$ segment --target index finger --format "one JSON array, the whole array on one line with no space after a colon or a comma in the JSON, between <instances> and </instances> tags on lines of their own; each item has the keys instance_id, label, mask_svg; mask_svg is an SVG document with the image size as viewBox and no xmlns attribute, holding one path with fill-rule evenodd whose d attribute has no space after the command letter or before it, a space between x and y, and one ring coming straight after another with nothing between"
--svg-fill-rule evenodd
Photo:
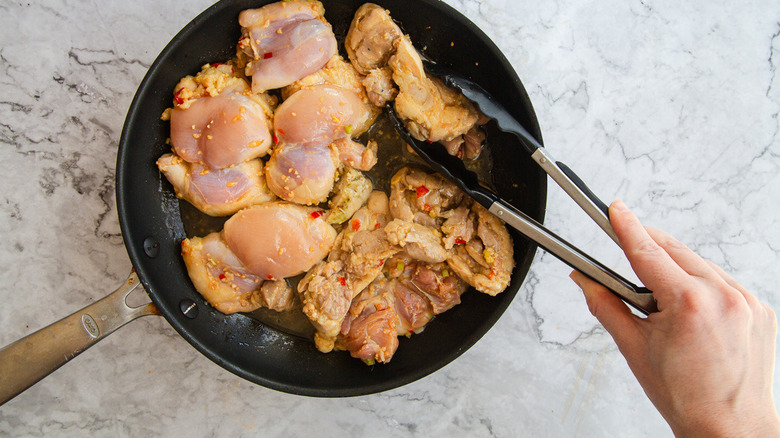
<instances>
[{"instance_id":1,"label":"index finger","mask_svg":"<svg viewBox=\"0 0 780 438\"><path fill-rule=\"evenodd\" d=\"M627 258L638 277L654 294L660 305L682 289L692 287L693 278L673 260L671 256L654 240L634 214L620 201L616 201L609 207L610 220Z\"/></svg>"}]
</instances>

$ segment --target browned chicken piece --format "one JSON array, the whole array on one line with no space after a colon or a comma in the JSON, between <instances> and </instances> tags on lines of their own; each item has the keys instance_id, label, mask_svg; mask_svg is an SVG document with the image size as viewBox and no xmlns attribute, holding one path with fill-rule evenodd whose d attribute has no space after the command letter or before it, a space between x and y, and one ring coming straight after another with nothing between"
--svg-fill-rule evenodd
<instances>
[{"instance_id":1,"label":"browned chicken piece","mask_svg":"<svg viewBox=\"0 0 780 438\"><path fill-rule=\"evenodd\" d=\"M375 4L365 2L356 12L345 40L345 47L351 62L360 73L366 75L372 70L384 67L395 51L395 41L402 36L401 30L392 20L388 11Z\"/></svg>"},{"instance_id":2,"label":"browned chicken piece","mask_svg":"<svg viewBox=\"0 0 780 438\"><path fill-rule=\"evenodd\" d=\"M390 58L389 65L393 71L393 79L400 89L395 101L395 109L409 131L417 139L435 142L452 140L463 135L474 127L480 115L473 104L460 93L447 87L440 80L426 76L421 59L408 38L404 36L396 41L396 53Z\"/></svg>"},{"instance_id":3,"label":"browned chicken piece","mask_svg":"<svg viewBox=\"0 0 780 438\"><path fill-rule=\"evenodd\" d=\"M325 218L328 223L335 224L339 224L344 222L348 219L353 216L355 212L365 204L373 191L373 183L363 173L350 167L344 167L340 176L334 187L333 196L329 202L329 210Z\"/></svg>"},{"instance_id":4,"label":"browned chicken piece","mask_svg":"<svg viewBox=\"0 0 780 438\"><path fill-rule=\"evenodd\" d=\"M221 233L212 233L203 238L195 237L182 241L182 254L189 276L198 292L214 307L222 313L248 312L260 308L263 304L263 294L261 290L263 279L250 273L241 263L228 247L223 238Z\"/></svg>"},{"instance_id":5,"label":"browned chicken piece","mask_svg":"<svg viewBox=\"0 0 780 438\"><path fill-rule=\"evenodd\" d=\"M290 310L294 307L294 292L291 286L283 279L277 279L279 280L265 281L261 287L261 302L264 307L280 312Z\"/></svg>"},{"instance_id":6,"label":"browned chicken piece","mask_svg":"<svg viewBox=\"0 0 780 438\"><path fill-rule=\"evenodd\" d=\"M385 271L388 277L396 279L404 286L415 293L425 298L431 309L431 316L426 316L425 312L417 312L417 323L413 324L416 330L422 327L421 323L435 314L443 313L460 303L460 297L467 288L467 283L456 276L446 263L428 263L415 259L404 251L389 259L386 265ZM404 313L411 313L408 308Z\"/></svg>"},{"instance_id":7,"label":"browned chicken piece","mask_svg":"<svg viewBox=\"0 0 780 438\"><path fill-rule=\"evenodd\" d=\"M390 210L393 218L437 228L440 224L439 218L447 211L455 207L461 203L465 196L455 185L437 174L430 174L418 169L403 167L391 179Z\"/></svg>"},{"instance_id":8,"label":"browned chicken piece","mask_svg":"<svg viewBox=\"0 0 780 438\"><path fill-rule=\"evenodd\" d=\"M160 157L157 161L158 168L172 185L177 196L186 200L205 214L213 216L228 216L244 208L273 200L275 196L270 191L265 180L262 161L258 159L249 160L232 167L221 169L210 169L199 163L188 163L175 154L169 153Z\"/></svg>"},{"instance_id":9,"label":"browned chicken piece","mask_svg":"<svg viewBox=\"0 0 780 438\"><path fill-rule=\"evenodd\" d=\"M413 334L421 332L428 323L433 319L434 311L429 301L417 288L397 280L393 279L391 283L393 287L395 310L397 317L397 332L399 336L403 335L409 337Z\"/></svg>"},{"instance_id":10,"label":"browned chicken piece","mask_svg":"<svg viewBox=\"0 0 780 438\"><path fill-rule=\"evenodd\" d=\"M392 79L392 69L385 67L371 70L364 78L362 82L366 91L368 100L374 105L378 107L384 107L389 102L395 99L398 93L398 89Z\"/></svg>"},{"instance_id":11,"label":"browned chicken piece","mask_svg":"<svg viewBox=\"0 0 780 438\"><path fill-rule=\"evenodd\" d=\"M390 243L404 248L405 252L415 259L426 262L433 263L443 262L448 259L449 253L443 246L442 239L442 233L435 228L402 220L396 219L387 224L385 230L388 239Z\"/></svg>"},{"instance_id":12,"label":"browned chicken piece","mask_svg":"<svg viewBox=\"0 0 780 438\"><path fill-rule=\"evenodd\" d=\"M298 288L303 304L303 310L316 329L315 344L320 351L327 352L333 350L333 345L347 311L353 298L372 282L380 272L386 259L398 252L400 248L388 242L384 229L390 218L387 197L383 192L375 191L370 196L366 206L357 211L347 223L336 239L333 249L326 260L315 265L299 283Z\"/></svg>"},{"instance_id":13,"label":"browned chicken piece","mask_svg":"<svg viewBox=\"0 0 780 438\"><path fill-rule=\"evenodd\" d=\"M393 218L422 225L444 233L440 243L448 253L447 261L454 273L481 292L493 295L501 292L508 286L514 264L512 240L503 222L494 216L483 207L466 196L455 185L436 174L430 174L420 170L404 167L391 178L390 210ZM396 225L389 229L394 232Z\"/></svg>"},{"instance_id":14,"label":"browned chicken piece","mask_svg":"<svg viewBox=\"0 0 780 438\"><path fill-rule=\"evenodd\" d=\"M457 244L462 244L469 241L473 238L476 228L476 213L472 212L469 203L465 202L456 208L447 212L446 219L441 226L441 230L444 234L443 241L444 246L448 250L452 249Z\"/></svg>"},{"instance_id":15,"label":"browned chicken piece","mask_svg":"<svg viewBox=\"0 0 780 438\"><path fill-rule=\"evenodd\" d=\"M476 158L481 150L484 135L479 127L487 121L469 100L460 93L445 86L441 81L426 74L420 56L409 39L393 21L388 11L374 4L368 3L360 7L354 17L345 41L348 56L357 71L366 76L364 82L370 101L381 107L395 98L395 109L409 131L416 139L442 143L451 155L466 158Z\"/></svg>"},{"instance_id":16,"label":"browned chicken piece","mask_svg":"<svg viewBox=\"0 0 780 438\"><path fill-rule=\"evenodd\" d=\"M463 135L448 141L440 141L439 143L443 145L450 155L466 159L474 159L478 157L482 150L486 136L481 126L487 123L490 119L483 115L480 115L480 118L475 125Z\"/></svg>"},{"instance_id":17,"label":"browned chicken piece","mask_svg":"<svg viewBox=\"0 0 780 438\"><path fill-rule=\"evenodd\" d=\"M387 280L384 276L380 275L371 284L355 297L345 317L335 344L336 349L349 351L351 356L362 360L368 364L373 364L377 362L386 363L390 361L398 346L398 318L395 308L395 299L393 284Z\"/></svg>"},{"instance_id":18,"label":"browned chicken piece","mask_svg":"<svg viewBox=\"0 0 780 438\"><path fill-rule=\"evenodd\" d=\"M509 284L514 263L512 240L503 222L494 216L479 203L469 200L471 205L467 220L473 225L456 226L454 222L442 227L445 236L445 242L455 243L447 262L454 272L477 290L493 296L503 291ZM477 229L475 233L470 233L473 228ZM465 239L471 234L471 239Z\"/></svg>"},{"instance_id":19,"label":"browned chicken piece","mask_svg":"<svg viewBox=\"0 0 780 438\"><path fill-rule=\"evenodd\" d=\"M398 345L397 336L409 336L422 331L435 315L444 312L460 302L460 295L466 290L467 284L448 271L447 265L443 263L429 264L412 259L408 254L402 252L387 260L385 267L386 276L381 274L353 300L335 344L335 348L349 351L352 356L361 359L368 364L389 362Z\"/></svg>"}]
</instances>

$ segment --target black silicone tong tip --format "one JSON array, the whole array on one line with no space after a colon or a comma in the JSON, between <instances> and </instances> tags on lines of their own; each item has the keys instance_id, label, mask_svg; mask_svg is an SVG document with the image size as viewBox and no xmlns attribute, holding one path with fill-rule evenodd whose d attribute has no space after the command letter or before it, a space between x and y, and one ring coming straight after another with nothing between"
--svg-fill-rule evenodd
<instances>
[{"instance_id":1,"label":"black silicone tong tip","mask_svg":"<svg viewBox=\"0 0 780 438\"><path fill-rule=\"evenodd\" d=\"M447 68L435 63L424 61L424 67L429 74L440 79L448 86L459 90L468 99L476 105L483 114L494 121L500 130L517 135L528 152L532 153L542 146L498 101L480 85L462 76Z\"/></svg>"},{"instance_id":2,"label":"black silicone tong tip","mask_svg":"<svg viewBox=\"0 0 780 438\"><path fill-rule=\"evenodd\" d=\"M490 207L499 197L493 191L483 186L475 173L467 169L460 158L450 155L440 144L417 140L410 134L390 103L386 108L395 129L417 154L435 171L447 179L453 182L462 190L486 208Z\"/></svg>"}]
</instances>

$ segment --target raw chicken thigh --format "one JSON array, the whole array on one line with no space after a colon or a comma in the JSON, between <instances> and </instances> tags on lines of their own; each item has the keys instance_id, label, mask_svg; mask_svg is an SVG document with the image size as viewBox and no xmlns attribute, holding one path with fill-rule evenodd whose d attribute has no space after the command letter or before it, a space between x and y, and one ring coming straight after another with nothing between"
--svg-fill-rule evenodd
<instances>
[{"instance_id":1,"label":"raw chicken thigh","mask_svg":"<svg viewBox=\"0 0 780 438\"><path fill-rule=\"evenodd\" d=\"M210 304L223 313L248 312L263 306L278 310L288 310L293 304L292 289L284 283L265 282L272 287L264 286L263 279L249 272L225 243L221 233L212 233L203 238L195 237L182 241L182 255L190 277L196 289Z\"/></svg>"},{"instance_id":2,"label":"raw chicken thigh","mask_svg":"<svg viewBox=\"0 0 780 438\"><path fill-rule=\"evenodd\" d=\"M270 121L267 113L268 109L260 97L251 95L248 84L242 79L225 75L217 79L229 84L222 89L210 90L209 94L184 100L181 90L189 90L179 85L175 100L180 100L182 104L176 105L170 113L171 129L171 139L175 152L186 161L193 163L200 163L212 169L220 169L265 155L271 146ZM212 71L205 71L201 74L220 75Z\"/></svg>"},{"instance_id":3,"label":"raw chicken thigh","mask_svg":"<svg viewBox=\"0 0 780 438\"><path fill-rule=\"evenodd\" d=\"M293 94L277 108L274 118L274 130L277 137L278 143L297 144L305 144L309 146L326 146L339 139L364 131L372 122L372 111L369 105L364 102L357 93L347 88L328 84L318 84L301 90Z\"/></svg>"},{"instance_id":4,"label":"raw chicken thigh","mask_svg":"<svg viewBox=\"0 0 780 438\"><path fill-rule=\"evenodd\" d=\"M284 87L322 68L333 55L337 54L337 42L329 24L323 19L324 9L319 1L285 1L270 4L260 8L242 11L239 15L239 23L242 27L242 38L239 42L239 48L252 60L247 64L246 75L252 77L252 88L255 93L261 93L267 90Z\"/></svg>"},{"instance_id":5,"label":"raw chicken thigh","mask_svg":"<svg viewBox=\"0 0 780 438\"><path fill-rule=\"evenodd\" d=\"M188 163L175 154L168 153L159 158L157 162L158 167L172 185L177 195L186 200L203 212L212 216L226 216L232 214L245 207L269 201L275 198L266 185L261 161L257 159L244 162L236 166L218 170L211 170L199 163Z\"/></svg>"},{"instance_id":6,"label":"raw chicken thigh","mask_svg":"<svg viewBox=\"0 0 780 438\"><path fill-rule=\"evenodd\" d=\"M376 161L364 147L351 141L349 137L356 132L366 129L371 123L373 115L370 105L364 103L358 94L346 88L328 84L318 84L300 90L293 94L278 107L274 117L274 130L278 145L266 166L266 174L269 187L273 193L283 199L305 205L323 202L333 188L341 155L361 169L370 168Z\"/></svg>"},{"instance_id":7,"label":"raw chicken thigh","mask_svg":"<svg viewBox=\"0 0 780 438\"><path fill-rule=\"evenodd\" d=\"M266 171L267 183L271 191L282 199L304 205L317 204L324 201L333 188L339 163L337 153L326 146L310 146L298 144L285 144L277 146L266 165Z\"/></svg>"},{"instance_id":8,"label":"raw chicken thigh","mask_svg":"<svg viewBox=\"0 0 780 438\"><path fill-rule=\"evenodd\" d=\"M248 312L263 306L277 311L288 310L293 306L294 293L283 278L294 276L306 271L329 253L337 232L322 219L319 210L276 201L258 205L241 211L226 221L222 232L210 234L203 238L195 237L182 241L182 254L190 277L196 289L211 304L223 313Z\"/></svg>"},{"instance_id":9,"label":"raw chicken thigh","mask_svg":"<svg viewBox=\"0 0 780 438\"><path fill-rule=\"evenodd\" d=\"M239 212L230 218L224 225L225 241L249 272L261 278L271 280L295 276L308 270L316 263L324 258L332 249L336 235L335 229L323 219L319 210L290 203L276 201L254 206Z\"/></svg>"}]
</instances>

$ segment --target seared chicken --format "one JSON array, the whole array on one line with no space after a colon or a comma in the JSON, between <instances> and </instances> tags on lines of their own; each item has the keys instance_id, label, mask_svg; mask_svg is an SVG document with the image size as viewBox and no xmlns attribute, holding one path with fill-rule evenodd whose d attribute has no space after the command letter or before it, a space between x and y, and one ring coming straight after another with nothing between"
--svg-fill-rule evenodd
<instances>
[{"instance_id":1,"label":"seared chicken","mask_svg":"<svg viewBox=\"0 0 780 438\"><path fill-rule=\"evenodd\" d=\"M387 224L385 231L390 243L403 247L406 253L416 260L433 263L444 262L448 257L448 252L444 249L442 241L442 233L436 229L428 226L402 220L396 219Z\"/></svg>"},{"instance_id":2,"label":"seared chicken","mask_svg":"<svg viewBox=\"0 0 780 438\"><path fill-rule=\"evenodd\" d=\"M375 191L370 196L366 206L357 211L348 222L337 238L333 249L326 260L314 266L299 283L298 290L302 297L303 310L316 329L315 342L317 348L324 352L331 351L347 311L353 298L372 282L381 271L385 260L401 249L389 243L383 228L389 220L387 197L384 193Z\"/></svg>"},{"instance_id":3,"label":"seared chicken","mask_svg":"<svg viewBox=\"0 0 780 438\"><path fill-rule=\"evenodd\" d=\"M456 274L479 291L492 295L499 293L508 286L514 264L512 240L503 222L470 198L466 196L453 184L440 176L409 168L403 168L396 173L391 180L390 210L395 219L422 225L442 233L440 241L447 255L446 260ZM387 232L393 242L402 245L402 239L408 240L407 234L402 236L393 228L401 225L389 226ZM406 250L420 257L419 249L413 246ZM428 253L438 250L432 243L428 243ZM408 224L404 228L412 229Z\"/></svg>"},{"instance_id":4,"label":"seared chicken","mask_svg":"<svg viewBox=\"0 0 780 438\"><path fill-rule=\"evenodd\" d=\"M454 272L477 290L493 296L505 290L509 284L514 263L512 240L503 222L478 203L469 198L466 205L471 207L463 225L445 222L442 230L446 236L445 240L449 245L453 245L447 262Z\"/></svg>"},{"instance_id":5,"label":"seared chicken","mask_svg":"<svg viewBox=\"0 0 780 438\"><path fill-rule=\"evenodd\" d=\"M372 70L384 67L395 51L395 43L403 34L400 29L391 19L388 11L375 4L365 3L357 10L345 39L345 48L352 63L360 74L369 74Z\"/></svg>"},{"instance_id":6,"label":"seared chicken","mask_svg":"<svg viewBox=\"0 0 780 438\"><path fill-rule=\"evenodd\" d=\"M364 83L370 100L378 106L395 99L395 110L411 134L417 139L443 143L450 153L459 157L474 158L479 154L484 136L477 127L485 122L473 104L460 93L447 87L437 78L429 77L424 70L421 58L409 39L392 20L388 11L376 5L368 3L359 8L351 24L345 43L350 60L358 71L366 76ZM398 90L388 80L389 73Z\"/></svg>"},{"instance_id":7,"label":"seared chicken","mask_svg":"<svg viewBox=\"0 0 780 438\"><path fill-rule=\"evenodd\" d=\"M396 53L390 58L389 65L393 71L393 79L400 89L395 101L395 109L409 131L417 139L435 142L452 140L463 135L476 125L479 115L473 104L460 93L447 87L438 78L429 78L426 74L419 55L408 38L404 36L396 41Z\"/></svg>"},{"instance_id":8,"label":"seared chicken","mask_svg":"<svg viewBox=\"0 0 780 438\"><path fill-rule=\"evenodd\" d=\"M393 286L384 276L380 275L354 299L341 326L335 348L349 351L352 357L358 358L369 364L376 362L388 363L398 347L398 318L395 308L395 297L393 293Z\"/></svg>"},{"instance_id":9,"label":"seared chicken","mask_svg":"<svg viewBox=\"0 0 780 438\"><path fill-rule=\"evenodd\" d=\"M329 202L329 210L326 216L326 220L332 224L340 224L352 217L354 213L366 203L370 196L373 190L373 185L371 181L359 171L349 167L345 167L341 175L335 185L333 191L334 195Z\"/></svg>"},{"instance_id":10,"label":"seared chicken","mask_svg":"<svg viewBox=\"0 0 780 438\"><path fill-rule=\"evenodd\" d=\"M446 263L428 263L415 259L404 251L391 258L385 265L385 271L389 278L394 278L407 288L425 299L430 306L421 308L418 303L412 308L403 309L398 305L399 314L415 315L414 318L408 319L403 323L415 331L419 329L434 315L442 313L460 303L460 297L466 290L467 284L455 275ZM414 302L413 297L404 300ZM430 308L430 314L426 313L426 308ZM398 334L410 334L409 332L403 333Z\"/></svg>"}]
</instances>

